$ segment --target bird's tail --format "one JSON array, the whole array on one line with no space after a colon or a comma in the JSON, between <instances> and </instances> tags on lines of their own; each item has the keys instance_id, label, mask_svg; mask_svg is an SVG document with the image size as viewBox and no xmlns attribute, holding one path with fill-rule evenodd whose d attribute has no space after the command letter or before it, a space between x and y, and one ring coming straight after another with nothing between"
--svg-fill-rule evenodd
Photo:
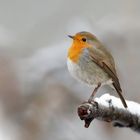
<instances>
[{"instance_id":1,"label":"bird's tail","mask_svg":"<svg viewBox=\"0 0 140 140\"><path fill-rule=\"evenodd\" d=\"M122 94L122 91L120 87L119 88L115 82L114 81L113 85L117 92L121 100L124 107L127 108L128 107L124 98Z\"/></svg>"}]
</instances>

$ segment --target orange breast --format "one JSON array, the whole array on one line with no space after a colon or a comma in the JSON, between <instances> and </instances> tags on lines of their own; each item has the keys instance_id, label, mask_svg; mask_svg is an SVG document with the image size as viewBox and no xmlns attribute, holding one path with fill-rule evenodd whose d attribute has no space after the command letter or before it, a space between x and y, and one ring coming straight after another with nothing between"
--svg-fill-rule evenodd
<instances>
[{"instance_id":1,"label":"orange breast","mask_svg":"<svg viewBox=\"0 0 140 140\"><path fill-rule=\"evenodd\" d=\"M82 51L81 47L76 46L78 45L73 44L69 49L68 54L68 58L74 62L77 62Z\"/></svg>"},{"instance_id":2,"label":"orange breast","mask_svg":"<svg viewBox=\"0 0 140 140\"><path fill-rule=\"evenodd\" d=\"M89 46L90 45L83 43L85 44L81 43L77 42L79 41L74 41L72 45L69 49L68 54L68 58L74 62L76 63L79 59L80 55L82 55L82 51L84 48L88 48Z\"/></svg>"}]
</instances>

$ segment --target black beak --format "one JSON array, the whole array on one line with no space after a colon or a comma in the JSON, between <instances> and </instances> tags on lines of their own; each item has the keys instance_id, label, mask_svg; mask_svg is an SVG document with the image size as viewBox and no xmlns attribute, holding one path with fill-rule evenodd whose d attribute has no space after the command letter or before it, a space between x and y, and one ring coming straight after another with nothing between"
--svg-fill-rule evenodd
<instances>
[{"instance_id":1,"label":"black beak","mask_svg":"<svg viewBox=\"0 0 140 140\"><path fill-rule=\"evenodd\" d=\"M72 38L73 40L74 38L74 36L68 35L68 37Z\"/></svg>"}]
</instances>

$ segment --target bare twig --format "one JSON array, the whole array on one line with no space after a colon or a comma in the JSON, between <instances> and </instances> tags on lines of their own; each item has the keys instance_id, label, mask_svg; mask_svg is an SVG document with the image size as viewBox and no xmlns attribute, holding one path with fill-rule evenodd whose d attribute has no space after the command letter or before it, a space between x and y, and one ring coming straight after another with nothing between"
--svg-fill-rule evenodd
<instances>
[{"instance_id":1,"label":"bare twig","mask_svg":"<svg viewBox=\"0 0 140 140\"><path fill-rule=\"evenodd\" d=\"M99 98L97 98L92 102L91 103L87 102L82 103L78 108L78 114L80 118L80 119L85 121L85 127L88 128L93 119L97 118L96 119L108 122L112 122L113 124L113 126L124 127L128 127L138 132L140 132L140 105L136 103L129 101L127 101L128 107L128 109L123 108L120 104L120 102L118 98L108 95L110 94L105 94L107 95L104 95Z\"/></svg>"}]
</instances>

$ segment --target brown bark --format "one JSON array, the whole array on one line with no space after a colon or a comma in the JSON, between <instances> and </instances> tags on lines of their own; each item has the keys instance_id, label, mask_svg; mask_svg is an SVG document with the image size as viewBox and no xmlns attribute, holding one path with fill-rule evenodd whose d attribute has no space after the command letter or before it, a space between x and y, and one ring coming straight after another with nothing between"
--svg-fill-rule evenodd
<instances>
[{"instance_id":1,"label":"brown bark","mask_svg":"<svg viewBox=\"0 0 140 140\"><path fill-rule=\"evenodd\" d=\"M133 129L135 131L140 132L140 116L137 114L133 114L128 110L124 108L114 107L110 102L108 106L102 105L102 104L95 101L94 101L90 103L89 102L85 102L81 104L78 108L78 114L80 118L80 119L85 121L85 127L88 128L91 122L95 119L96 119L112 123L114 127L115 126L122 127L127 127Z\"/></svg>"}]
</instances>

